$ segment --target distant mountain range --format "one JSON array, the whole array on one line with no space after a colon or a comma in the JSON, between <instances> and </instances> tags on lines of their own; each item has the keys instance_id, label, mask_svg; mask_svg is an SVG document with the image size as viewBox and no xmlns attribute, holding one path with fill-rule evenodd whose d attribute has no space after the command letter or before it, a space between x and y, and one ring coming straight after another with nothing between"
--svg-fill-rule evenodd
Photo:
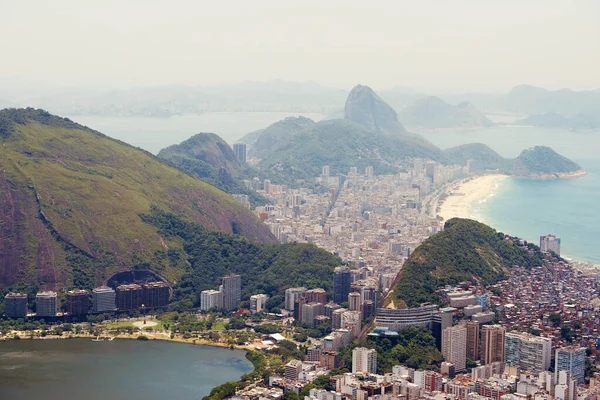
<instances>
[{"instance_id":1,"label":"distant mountain range","mask_svg":"<svg viewBox=\"0 0 600 400\"><path fill-rule=\"evenodd\" d=\"M452 105L447 103L438 97L431 96L419 100L400 111L400 120L407 126L413 128L439 129L442 128L475 128L488 127L494 124L470 102L463 102L456 105Z\"/></svg>"},{"instance_id":2,"label":"distant mountain range","mask_svg":"<svg viewBox=\"0 0 600 400\"><path fill-rule=\"evenodd\" d=\"M369 165L373 166L376 174L397 172L396 163L403 159L414 157L430 159L446 164L466 165L467 160L474 160L474 170L495 170L516 175L537 177L538 170L543 170L555 176L567 176L580 170L576 164L564 164L559 154L544 152L543 156L534 158L533 162L519 163L517 167L512 167L518 160L505 159L486 145L478 143L464 145L442 151L419 135L408 133L400 122L394 110L370 88L358 84L350 93L345 106L344 119L325 120L317 123L305 118L289 118L272 125L266 129L248 134L238 141L248 144L253 155L260 159L257 166L261 174L281 183L293 184L298 179L306 180L319 175L323 165L329 165L332 174L346 174L352 166L362 170Z\"/></svg>"},{"instance_id":3,"label":"distant mountain range","mask_svg":"<svg viewBox=\"0 0 600 400\"><path fill-rule=\"evenodd\" d=\"M558 128L578 130L589 130L600 129L600 113L596 114L577 114L571 117L566 117L555 112L550 112L546 113L532 115L526 118L516 121L515 124L537 126L535 127L552 128Z\"/></svg>"}]
</instances>

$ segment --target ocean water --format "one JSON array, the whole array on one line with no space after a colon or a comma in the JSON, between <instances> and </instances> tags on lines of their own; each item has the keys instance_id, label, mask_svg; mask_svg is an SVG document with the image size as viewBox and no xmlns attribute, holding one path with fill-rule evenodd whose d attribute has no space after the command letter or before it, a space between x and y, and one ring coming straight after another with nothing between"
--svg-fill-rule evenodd
<instances>
[{"instance_id":1,"label":"ocean water","mask_svg":"<svg viewBox=\"0 0 600 400\"><path fill-rule=\"evenodd\" d=\"M194 115L184 115L165 118L137 117L108 117L79 115L68 117L74 121L132 145L156 154L162 149L171 145L179 143L198 133L206 132L215 133L231 145L247 133L264 128L287 117L301 115L317 121L325 117L321 114L310 113L254 112L209 112L204 114Z\"/></svg>"},{"instance_id":2,"label":"ocean water","mask_svg":"<svg viewBox=\"0 0 600 400\"><path fill-rule=\"evenodd\" d=\"M0 341L0 399L20 400L39 399L52 400L75 399L103 400L110 399L131 399L158 400L169 399L186 400L199 399L208 394L213 387L228 381L238 380L241 375L252 371L253 366L244 356L244 351L212 347L154 341L121 340L93 342L89 339L67 340L36 340Z\"/></svg>"},{"instance_id":3,"label":"ocean water","mask_svg":"<svg viewBox=\"0 0 600 400\"><path fill-rule=\"evenodd\" d=\"M537 244L541 235L552 233L561 237L561 254L568 258L600 264L600 247L597 242L600 234L600 132L574 132L558 129L549 129L525 127L496 127L491 129L463 132L438 132L425 135L430 141L443 148L471 142L485 143L505 157L516 157L522 149L537 145L546 145L577 162L590 174L582 178L551 180L536 180L517 178L511 178L500 181L495 191L484 201L472 207L473 217L503 232L524 238Z\"/></svg>"}]
</instances>

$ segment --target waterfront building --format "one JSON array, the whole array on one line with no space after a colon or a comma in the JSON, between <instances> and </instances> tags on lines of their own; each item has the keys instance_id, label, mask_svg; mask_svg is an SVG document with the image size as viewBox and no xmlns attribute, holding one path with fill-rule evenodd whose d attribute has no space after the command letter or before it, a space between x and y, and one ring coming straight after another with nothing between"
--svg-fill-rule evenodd
<instances>
[{"instance_id":1,"label":"waterfront building","mask_svg":"<svg viewBox=\"0 0 600 400\"><path fill-rule=\"evenodd\" d=\"M223 308L226 310L236 310L241 300L241 276L238 274L230 274L223 277L222 281L223 291Z\"/></svg>"},{"instance_id":2,"label":"waterfront building","mask_svg":"<svg viewBox=\"0 0 600 400\"><path fill-rule=\"evenodd\" d=\"M559 371L569 371L572 377L576 379L579 384L583 384L585 376L585 365L586 349L578 346L567 346L569 347L557 348L555 352L555 369L556 381L558 381L558 375Z\"/></svg>"},{"instance_id":3,"label":"waterfront building","mask_svg":"<svg viewBox=\"0 0 600 400\"><path fill-rule=\"evenodd\" d=\"M504 362L505 344L505 339L506 329L499 325L484 325L481 329L481 363L484 365L496 362Z\"/></svg>"},{"instance_id":4,"label":"waterfront building","mask_svg":"<svg viewBox=\"0 0 600 400\"><path fill-rule=\"evenodd\" d=\"M375 374L377 370L377 353L375 349L369 349L361 347L358 347L352 350L352 373L368 373Z\"/></svg>"},{"instance_id":5,"label":"waterfront building","mask_svg":"<svg viewBox=\"0 0 600 400\"><path fill-rule=\"evenodd\" d=\"M504 362L508 365L517 365L523 370L533 373L538 373L549 370L551 363L551 356L552 340L549 338L537 336L527 333L507 332L505 336L505 355Z\"/></svg>"},{"instance_id":6,"label":"waterfront building","mask_svg":"<svg viewBox=\"0 0 600 400\"><path fill-rule=\"evenodd\" d=\"M114 311L116 304L116 295L115 290L107 286L103 286L92 289L92 311L97 312Z\"/></svg>"},{"instance_id":7,"label":"waterfront building","mask_svg":"<svg viewBox=\"0 0 600 400\"><path fill-rule=\"evenodd\" d=\"M4 298L4 307L5 315L9 318L25 318L27 314L27 296L25 293L21 293L9 292Z\"/></svg>"},{"instance_id":8,"label":"waterfront building","mask_svg":"<svg viewBox=\"0 0 600 400\"><path fill-rule=\"evenodd\" d=\"M132 310L137 309L141 307L143 303L143 289L140 285L136 284L125 284L117 287L116 292L116 307L120 310Z\"/></svg>"},{"instance_id":9,"label":"waterfront building","mask_svg":"<svg viewBox=\"0 0 600 400\"><path fill-rule=\"evenodd\" d=\"M240 163L245 164L247 161L247 145L242 143L235 143L233 146L233 150L236 158Z\"/></svg>"},{"instance_id":10,"label":"waterfront building","mask_svg":"<svg viewBox=\"0 0 600 400\"><path fill-rule=\"evenodd\" d=\"M66 298L67 302L67 313L72 316L77 316L86 315L89 311L89 293L85 290L72 290L67 292Z\"/></svg>"},{"instance_id":11,"label":"waterfront building","mask_svg":"<svg viewBox=\"0 0 600 400\"><path fill-rule=\"evenodd\" d=\"M171 291L170 286L167 282L150 282L142 285L144 293L143 294L143 303L146 308L150 308L163 307L168 305Z\"/></svg>"},{"instance_id":12,"label":"waterfront building","mask_svg":"<svg viewBox=\"0 0 600 400\"><path fill-rule=\"evenodd\" d=\"M216 290L205 290L201 292L201 307L200 307L202 311L208 311L212 309L223 309L223 292Z\"/></svg>"},{"instance_id":13,"label":"waterfront building","mask_svg":"<svg viewBox=\"0 0 600 400\"><path fill-rule=\"evenodd\" d=\"M307 303L311 303L316 302L323 304L327 304L327 294L325 290L321 288L314 288L316 289L307 290L305 294L306 299Z\"/></svg>"},{"instance_id":14,"label":"waterfront building","mask_svg":"<svg viewBox=\"0 0 600 400\"><path fill-rule=\"evenodd\" d=\"M456 372L463 372L466 368L466 359L467 337L467 326L463 324L445 328L442 333L442 353L446 361L448 361L454 364Z\"/></svg>"},{"instance_id":15,"label":"waterfront building","mask_svg":"<svg viewBox=\"0 0 600 400\"><path fill-rule=\"evenodd\" d=\"M266 309L266 304L269 298L269 296L265 294L255 294L257 295L252 295L250 298L250 310L253 314L254 313L260 312Z\"/></svg>"},{"instance_id":16,"label":"waterfront building","mask_svg":"<svg viewBox=\"0 0 600 400\"><path fill-rule=\"evenodd\" d=\"M307 290L305 287L297 287L291 288L286 289L285 294L285 309L289 311L294 311L295 303L297 300L303 297Z\"/></svg>"},{"instance_id":17,"label":"waterfront building","mask_svg":"<svg viewBox=\"0 0 600 400\"><path fill-rule=\"evenodd\" d=\"M57 301L57 293L52 291L44 291L36 293L36 315L39 317L55 317L57 313L58 306Z\"/></svg>"},{"instance_id":18,"label":"waterfront building","mask_svg":"<svg viewBox=\"0 0 600 400\"><path fill-rule=\"evenodd\" d=\"M540 236L540 247L541 251L547 252L551 251L560 256L560 251L561 241L560 237L554 236L556 235L548 234L550 235Z\"/></svg>"}]
</instances>

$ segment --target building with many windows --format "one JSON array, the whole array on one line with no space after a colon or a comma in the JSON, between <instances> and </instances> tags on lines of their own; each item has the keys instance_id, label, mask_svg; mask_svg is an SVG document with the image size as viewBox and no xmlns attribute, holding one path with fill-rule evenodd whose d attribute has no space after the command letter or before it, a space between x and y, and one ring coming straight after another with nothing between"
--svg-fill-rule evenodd
<instances>
[{"instance_id":1,"label":"building with many windows","mask_svg":"<svg viewBox=\"0 0 600 400\"><path fill-rule=\"evenodd\" d=\"M446 361L448 361L454 364L456 372L463 372L466 368L466 359L467 337L467 326L463 324L445 328L442 332L442 353Z\"/></svg>"},{"instance_id":2,"label":"building with many windows","mask_svg":"<svg viewBox=\"0 0 600 400\"><path fill-rule=\"evenodd\" d=\"M504 362L508 365L514 365L519 366L522 370L534 373L538 373L549 370L551 363L551 356L552 340L549 338L537 336L527 333L507 332L505 336L505 353Z\"/></svg>"},{"instance_id":3,"label":"building with many windows","mask_svg":"<svg viewBox=\"0 0 600 400\"><path fill-rule=\"evenodd\" d=\"M9 318L22 318L26 317L27 313L27 295L24 293L19 293L9 292L4 298L4 307L5 315Z\"/></svg>"},{"instance_id":4,"label":"building with many windows","mask_svg":"<svg viewBox=\"0 0 600 400\"><path fill-rule=\"evenodd\" d=\"M36 296L36 315L39 317L55 317L57 313L58 306L57 301L57 293L52 291L44 291L42 292L38 292Z\"/></svg>"},{"instance_id":5,"label":"building with many windows","mask_svg":"<svg viewBox=\"0 0 600 400\"><path fill-rule=\"evenodd\" d=\"M541 251L547 252L551 251L557 254L557 255L561 255L560 254L561 239L554 235L550 234L548 235L540 237L540 247Z\"/></svg>"},{"instance_id":6,"label":"building with many windows","mask_svg":"<svg viewBox=\"0 0 600 400\"><path fill-rule=\"evenodd\" d=\"M481 355L480 353L481 363L484 365L490 364L496 362L504 362L505 356L505 340L506 330L503 326L497 325L484 325L481 329Z\"/></svg>"},{"instance_id":7,"label":"building with many windows","mask_svg":"<svg viewBox=\"0 0 600 400\"><path fill-rule=\"evenodd\" d=\"M286 289L285 294L285 309L289 311L294 311L296 301L303 297L307 290L305 287L296 287L294 288L290 288Z\"/></svg>"},{"instance_id":8,"label":"building with many windows","mask_svg":"<svg viewBox=\"0 0 600 400\"><path fill-rule=\"evenodd\" d=\"M205 290L201 292L201 307L200 307L202 311L208 311L212 309L223 309L223 292L216 290Z\"/></svg>"},{"instance_id":9,"label":"building with many windows","mask_svg":"<svg viewBox=\"0 0 600 400\"><path fill-rule=\"evenodd\" d=\"M114 311L116 304L116 295L115 290L107 286L103 286L92 289L92 311L97 312Z\"/></svg>"},{"instance_id":10,"label":"building with many windows","mask_svg":"<svg viewBox=\"0 0 600 400\"><path fill-rule=\"evenodd\" d=\"M333 301L338 304L342 304L343 302L347 301L351 288L352 280L352 274L351 270L347 267L337 267L334 272L334 296Z\"/></svg>"},{"instance_id":11,"label":"building with many windows","mask_svg":"<svg viewBox=\"0 0 600 400\"><path fill-rule=\"evenodd\" d=\"M68 314L72 316L79 316L86 315L89 311L89 293L85 290L72 290L67 292L66 297L67 302L66 306Z\"/></svg>"},{"instance_id":12,"label":"building with many windows","mask_svg":"<svg viewBox=\"0 0 600 400\"><path fill-rule=\"evenodd\" d=\"M243 164L247 162L247 145L243 143L235 143L233 146L233 150L236 158L239 162Z\"/></svg>"},{"instance_id":13,"label":"building with many windows","mask_svg":"<svg viewBox=\"0 0 600 400\"><path fill-rule=\"evenodd\" d=\"M255 294L257 295L252 295L250 298L250 310L253 314L254 313L260 312L266 309L266 304L269 298L270 297L266 294Z\"/></svg>"},{"instance_id":14,"label":"building with many windows","mask_svg":"<svg viewBox=\"0 0 600 400\"><path fill-rule=\"evenodd\" d=\"M370 373L375 374L377 370L377 353L375 349L369 349L361 347L356 347L358 348L353 349L352 356L352 373Z\"/></svg>"},{"instance_id":15,"label":"building with many windows","mask_svg":"<svg viewBox=\"0 0 600 400\"><path fill-rule=\"evenodd\" d=\"M143 291L143 303L146 308L150 308L163 307L168 305L171 291L170 286L167 282L150 282L142 285Z\"/></svg>"},{"instance_id":16,"label":"building with many windows","mask_svg":"<svg viewBox=\"0 0 600 400\"><path fill-rule=\"evenodd\" d=\"M223 299L223 308L226 310L236 310L241 300L241 276L238 274L230 274L223 277L222 283Z\"/></svg>"},{"instance_id":17,"label":"building with many windows","mask_svg":"<svg viewBox=\"0 0 600 400\"><path fill-rule=\"evenodd\" d=\"M585 365L586 349L578 346L567 346L569 347L558 348L555 352L555 367L554 371L556 376L555 381L558 381L558 375L559 371L569 371L572 377L576 379L580 385L584 383L585 373Z\"/></svg>"},{"instance_id":18,"label":"building with many windows","mask_svg":"<svg viewBox=\"0 0 600 400\"><path fill-rule=\"evenodd\" d=\"M141 285L135 284L125 284L117 287L116 292L116 307L120 310L133 310L137 309L141 307L143 303L143 289Z\"/></svg>"}]
</instances>

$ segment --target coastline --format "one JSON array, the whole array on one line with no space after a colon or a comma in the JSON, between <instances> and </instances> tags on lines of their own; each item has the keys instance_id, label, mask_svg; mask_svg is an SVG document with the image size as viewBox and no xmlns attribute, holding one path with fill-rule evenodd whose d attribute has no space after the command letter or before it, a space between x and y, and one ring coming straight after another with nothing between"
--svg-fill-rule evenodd
<instances>
[{"instance_id":1,"label":"coastline","mask_svg":"<svg viewBox=\"0 0 600 400\"><path fill-rule=\"evenodd\" d=\"M487 175L478 176L451 186L445 191L446 197L440 201L438 215L445 221L455 217L474 219L472 213L472 206L476 203L482 202L493 194L499 182L510 177L507 175L497 174Z\"/></svg>"}]
</instances>

